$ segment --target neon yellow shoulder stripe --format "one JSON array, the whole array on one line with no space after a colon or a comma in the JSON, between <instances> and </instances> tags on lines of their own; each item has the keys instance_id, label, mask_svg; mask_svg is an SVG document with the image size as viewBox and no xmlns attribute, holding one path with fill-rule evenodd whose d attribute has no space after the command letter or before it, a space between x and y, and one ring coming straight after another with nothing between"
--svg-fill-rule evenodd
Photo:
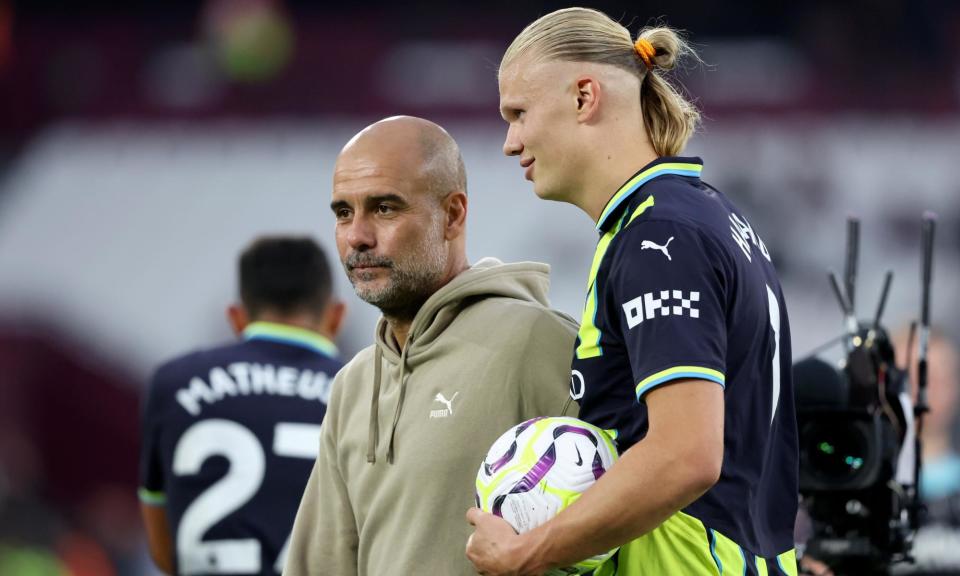
<instances>
[{"instance_id":1,"label":"neon yellow shoulder stripe","mask_svg":"<svg viewBox=\"0 0 960 576\"><path fill-rule=\"evenodd\" d=\"M638 206L630 216L627 224L631 223L638 217L643 214L646 210L654 205L654 198L655 197L651 196Z\"/></svg>"},{"instance_id":2,"label":"neon yellow shoulder stripe","mask_svg":"<svg viewBox=\"0 0 960 576\"><path fill-rule=\"evenodd\" d=\"M600 332L596 325L597 299L597 290L596 279L599 269L610 243L623 227L623 220L621 225L606 232L600 239L597 245L588 278L587 297L582 315L578 337L579 343L576 349L576 358L583 359L597 357L602 355L602 349L600 345ZM630 217L630 222L655 204L654 197L651 195L638 206Z\"/></svg>"},{"instance_id":3,"label":"neon yellow shoulder stripe","mask_svg":"<svg viewBox=\"0 0 960 576\"><path fill-rule=\"evenodd\" d=\"M595 323L597 308L597 295L596 276L600 265L609 245L616 233L615 229L605 233L601 238L596 248L589 276L587 297L582 315L578 337L579 343L576 350L577 359L582 359L596 357L602 354L600 347L600 332Z\"/></svg>"}]
</instances>

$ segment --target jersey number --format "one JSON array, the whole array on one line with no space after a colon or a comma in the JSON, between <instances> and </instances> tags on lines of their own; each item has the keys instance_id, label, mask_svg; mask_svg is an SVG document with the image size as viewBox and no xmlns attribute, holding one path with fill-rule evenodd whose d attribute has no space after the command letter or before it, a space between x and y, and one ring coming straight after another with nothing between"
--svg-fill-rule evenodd
<instances>
[{"instance_id":1,"label":"jersey number","mask_svg":"<svg viewBox=\"0 0 960 576\"><path fill-rule=\"evenodd\" d=\"M772 425L778 403L781 388L780 369L780 352L779 348L780 340L780 314L778 301L772 289L767 285L768 306L770 323L775 339L775 346L772 364L772 386L773 384L771 419L771 425Z\"/></svg>"},{"instance_id":2,"label":"jersey number","mask_svg":"<svg viewBox=\"0 0 960 576\"><path fill-rule=\"evenodd\" d=\"M177 552L180 573L186 575L203 573L212 574L222 573L251 574L261 572L261 544L255 539L220 540L203 542L202 537L212 526L248 502L259 490L265 475L265 453L256 436L247 428L235 422L221 419L211 419L196 423L187 430L177 443L173 460L173 473L178 476L196 475L207 458L223 455L228 461L229 468L225 476L198 496L185 511L177 530ZM311 424L279 423L275 426L273 452L278 456L315 459L319 442L319 426ZM274 569L279 575L282 571L289 544L289 536L274 565Z\"/></svg>"}]
</instances>

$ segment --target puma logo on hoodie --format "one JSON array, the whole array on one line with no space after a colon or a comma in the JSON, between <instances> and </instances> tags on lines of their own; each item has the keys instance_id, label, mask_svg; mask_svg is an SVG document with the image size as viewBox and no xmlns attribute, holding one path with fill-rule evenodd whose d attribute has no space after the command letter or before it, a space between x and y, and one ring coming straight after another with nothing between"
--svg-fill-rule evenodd
<instances>
[{"instance_id":1,"label":"puma logo on hoodie","mask_svg":"<svg viewBox=\"0 0 960 576\"><path fill-rule=\"evenodd\" d=\"M440 402L448 407L444 409L435 409L430 411L429 418L445 418L454 415L452 404L459 392L455 392L448 401L442 393L437 393L434 399L434 402Z\"/></svg>"}]
</instances>

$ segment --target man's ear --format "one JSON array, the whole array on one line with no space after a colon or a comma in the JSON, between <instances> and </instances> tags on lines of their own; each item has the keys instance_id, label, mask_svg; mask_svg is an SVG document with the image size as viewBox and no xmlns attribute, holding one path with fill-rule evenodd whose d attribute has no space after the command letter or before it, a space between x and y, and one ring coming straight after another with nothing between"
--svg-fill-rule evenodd
<instances>
[{"instance_id":1,"label":"man's ear","mask_svg":"<svg viewBox=\"0 0 960 576\"><path fill-rule=\"evenodd\" d=\"M577 121L583 123L588 122L595 118L598 113L600 100L602 96L602 89L598 78L594 76L581 76L576 79L576 83L575 87L577 96Z\"/></svg>"},{"instance_id":2,"label":"man's ear","mask_svg":"<svg viewBox=\"0 0 960 576\"><path fill-rule=\"evenodd\" d=\"M242 304L236 303L230 305L227 309L226 313L228 321L235 335L240 337L250 321L249 315L245 307Z\"/></svg>"},{"instance_id":3,"label":"man's ear","mask_svg":"<svg viewBox=\"0 0 960 576\"><path fill-rule=\"evenodd\" d=\"M446 220L445 225L445 232L444 236L446 240L453 240L463 235L465 229L468 201L466 193L462 191L456 191L448 195L443 202Z\"/></svg>"},{"instance_id":4,"label":"man's ear","mask_svg":"<svg viewBox=\"0 0 960 576\"><path fill-rule=\"evenodd\" d=\"M343 301L338 300L331 296L331 300L325 309L321 321L320 332L331 340L335 340L342 328L342 324L346 314L346 305Z\"/></svg>"}]
</instances>

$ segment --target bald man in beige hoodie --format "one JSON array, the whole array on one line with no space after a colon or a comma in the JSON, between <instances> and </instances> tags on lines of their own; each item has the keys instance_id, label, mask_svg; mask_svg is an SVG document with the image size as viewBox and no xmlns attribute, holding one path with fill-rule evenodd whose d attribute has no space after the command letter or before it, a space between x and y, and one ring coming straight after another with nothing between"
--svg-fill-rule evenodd
<instances>
[{"instance_id":1,"label":"bald man in beige hoodie","mask_svg":"<svg viewBox=\"0 0 960 576\"><path fill-rule=\"evenodd\" d=\"M396 117L377 122L356 135L342 150L335 168L332 207L335 215L337 246L344 268L359 297L382 310L373 345L362 351L337 375L321 435L319 456L298 512L284 574L288 576L416 574L461 575L476 574L463 552L471 529L463 520L464 510L473 505L476 472L489 446L505 429L534 416L573 414L577 406L569 402L569 368L577 327L574 320L548 307L549 267L538 263L504 264L489 257L469 266L465 249L467 202L465 170L457 145L441 127L420 118Z\"/></svg>"}]
</instances>

